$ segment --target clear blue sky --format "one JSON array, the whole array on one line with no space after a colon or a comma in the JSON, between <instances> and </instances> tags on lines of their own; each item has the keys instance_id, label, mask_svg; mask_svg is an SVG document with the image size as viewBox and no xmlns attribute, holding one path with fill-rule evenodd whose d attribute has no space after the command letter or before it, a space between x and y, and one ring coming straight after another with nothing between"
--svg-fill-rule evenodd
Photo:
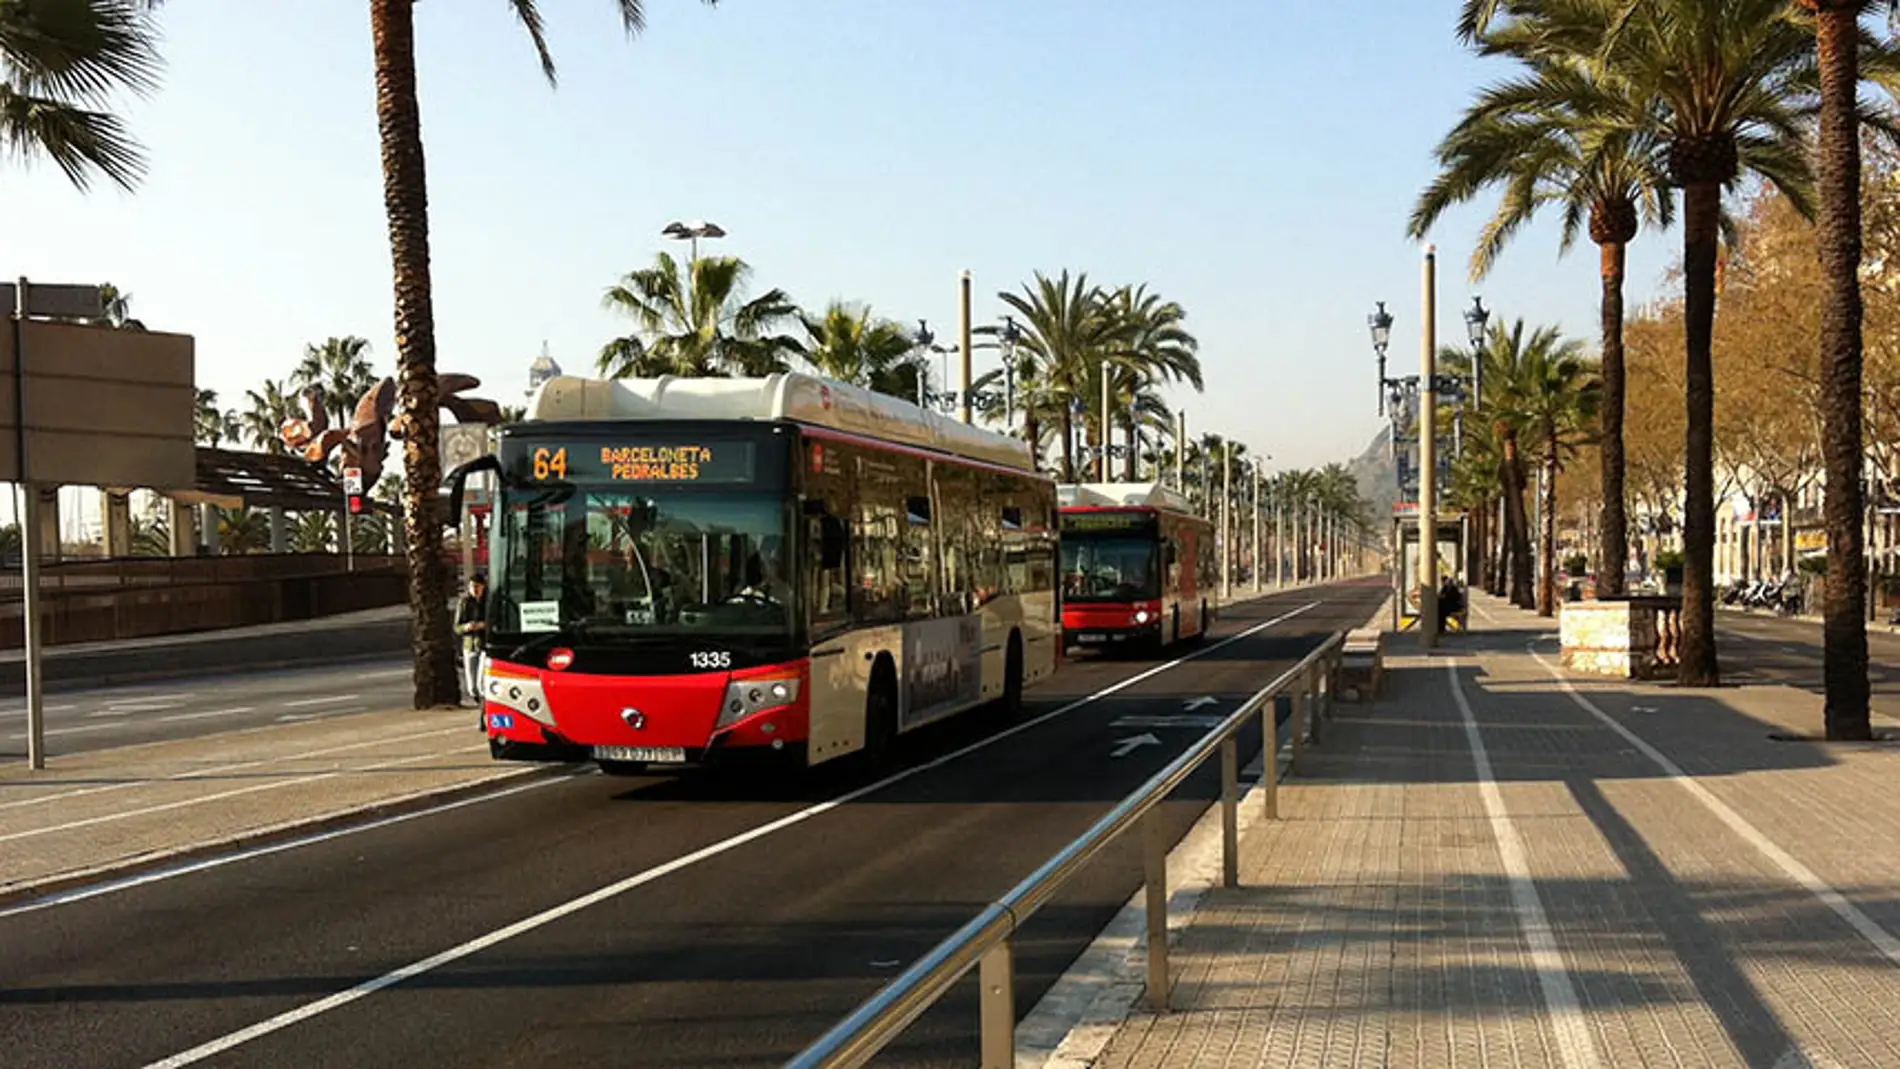
<instances>
[{"instance_id":1,"label":"clear blue sky","mask_svg":"<svg viewBox=\"0 0 1900 1069\"><path fill-rule=\"evenodd\" d=\"M752 262L759 286L781 286L809 307L839 296L954 335L958 270L975 272L978 322L1000 315L995 292L1068 266L1105 283L1142 282L1185 305L1202 345L1207 394L1177 394L1195 432L1220 431L1274 455L1277 467L1308 466L1357 454L1379 427L1365 315L1379 298L1397 315L1393 352L1405 374L1417 371L1420 248L1404 238L1405 215L1432 171L1429 151L1492 69L1463 56L1450 33L1457 0L1381 0L1349 5L1117 0L726 0L714 10L691 0L649 0L649 32L628 43L607 0L543 0L562 85L546 87L525 37L499 0L429 0L417 6L423 117L431 193L437 337L442 367L480 375L484 394L515 403L543 339L569 371L586 371L603 341L627 329L599 307L601 290L666 244L657 233L672 218L711 218L732 235L710 246ZM389 261L380 191L367 4L359 0L175 0L162 10L168 73L161 93L126 110L152 158L151 176L135 194L73 192L55 170L5 163L4 276L118 283L149 326L197 336L199 380L234 405L264 378L286 375L307 341L351 333L369 337L380 370L393 366ZM1480 291L1496 310L1594 337L1597 257L1587 243L1560 261L1552 225L1527 231ZM1488 203L1440 225L1440 340L1459 340L1471 292L1463 267ZM1642 241L1632 255L1632 301L1655 293L1677 237Z\"/></svg>"}]
</instances>

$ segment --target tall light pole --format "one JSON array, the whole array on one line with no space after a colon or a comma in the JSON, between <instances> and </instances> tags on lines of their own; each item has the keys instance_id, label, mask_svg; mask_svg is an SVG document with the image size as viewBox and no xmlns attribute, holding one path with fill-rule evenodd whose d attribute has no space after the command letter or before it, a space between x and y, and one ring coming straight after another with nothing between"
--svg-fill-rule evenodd
<instances>
[{"instance_id":1,"label":"tall light pole","mask_svg":"<svg viewBox=\"0 0 1900 1069\"><path fill-rule=\"evenodd\" d=\"M1222 552L1221 565L1222 599L1223 606L1231 599L1232 526L1230 520L1230 509L1232 494L1232 440L1223 440L1223 498L1221 504L1221 540Z\"/></svg>"},{"instance_id":2,"label":"tall light pole","mask_svg":"<svg viewBox=\"0 0 1900 1069\"><path fill-rule=\"evenodd\" d=\"M1256 468L1253 475L1252 540L1253 551L1252 588L1257 595L1262 589L1263 557L1261 539L1262 533L1260 493L1263 480L1256 461Z\"/></svg>"},{"instance_id":3,"label":"tall light pole","mask_svg":"<svg viewBox=\"0 0 1900 1069\"><path fill-rule=\"evenodd\" d=\"M1109 447L1111 435L1112 402L1111 397L1111 379L1109 363L1105 360L1101 363L1101 417L1099 439L1100 452L1097 468L1099 482L1106 483L1110 481L1109 458Z\"/></svg>"},{"instance_id":4,"label":"tall light pole","mask_svg":"<svg viewBox=\"0 0 1900 1069\"><path fill-rule=\"evenodd\" d=\"M1275 528L1274 542L1275 558L1275 583L1276 589L1284 588L1286 566L1284 496L1284 484L1276 487L1271 494Z\"/></svg>"},{"instance_id":5,"label":"tall light pole","mask_svg":"<svg viewBox=\"0 0 1900 1069\"><path fill-rule=\"evenodd\" d=\"M959 396L962 422L969 424L973 422L971 390L972 384L972 273L967 269L960 272L960 330L961 384Z\"/></svg>"},{"instance_id":6,"label":"tall light pole","mask_svg":"<svg viewBox=\"0 0 1900 1069\"><path fill-rule=\"evenodd\" d=\"M1438 611L1437 599L1436 516L1436 491L1435 286L1435 246L1427 245L1423 256L1422 272L1421 362L1419 404L1419 577L1421 586L1419 624L1424 645L1428 650L1436 646Z\"/></svg>"},{"instance_id":7,"label":"tall light pole","mask_svg":"<svg viewBox=\"0 0 1900 1069\"><path fill-rule=\"evenodd\" d=\"M1177 413L1177 428L1175 448L1175 479L1176 489L1185 496L1187 492L1184 475L1185 469L1185 455L1188 443L1187 432L1187 415L1184 409Z\"/></svg>"}]
</instances>

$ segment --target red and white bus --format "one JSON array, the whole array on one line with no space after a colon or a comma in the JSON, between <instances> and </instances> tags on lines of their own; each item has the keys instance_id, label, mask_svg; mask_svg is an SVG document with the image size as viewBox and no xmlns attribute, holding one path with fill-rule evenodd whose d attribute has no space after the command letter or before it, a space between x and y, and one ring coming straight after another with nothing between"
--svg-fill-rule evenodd
<instances>
[{"instance_id":1,"label":"red and white bus","mask_svg":"<svg viewBox=\"0 0 1900 1069\"><path fill-rule=\"evenodd\" d=\"M1214 615L1218 566L1211 523L1193 513L1185 497L1159 483L1063 485L1060 489L1061 586L1064 645L1110 649L1136 647L1155 649L1184 638L1205 636Z\"/></svg>"},{"instance_id":2,"label":"red and white bus","mask_svg":"<svg viewBox=\"0 0 1900 1069\"><path fill-rule=\"evenodd\" d=\"M1025 443L932 414L904 401L805 374L759 378L552 379L535 396L528 421L503 429L497 455L462 466L449 479L456 509L469 473L496 471L496 518L490 534L488 632L480 683L492 754L503 759L597 762L612 773L776 755L815 764L864 750L882 756L901 733L989 702L1018 707L1023 689L1053 673L1058 657L1056 486L1036 471Z\"/></svg>"}]
</instances>

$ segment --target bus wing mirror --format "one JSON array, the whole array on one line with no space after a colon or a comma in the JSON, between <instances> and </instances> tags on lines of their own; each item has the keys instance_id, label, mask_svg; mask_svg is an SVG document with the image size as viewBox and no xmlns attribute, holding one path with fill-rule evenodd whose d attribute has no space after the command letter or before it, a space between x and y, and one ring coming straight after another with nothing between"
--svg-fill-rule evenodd
<instances>
[{"instance_id":1,"label":"bus wing mirror","mask_svg":"<svg viewBox=\"0 0 1900 1069\"><path fill-rule=\"evenodd\" d=\"M836 516L826 515L820 519L820 546L821 568L825 570L837 569L843 565L846 545L846 530L844 522Z\"/></svg>"},{"instance_id":2,"label":"bus wing mirror","mask_svg":"<svg viewBox=\"0 0 1900 1069\"><path fill-rule=\"evenodd\" d=\"M458 466L448 473L445 482L449 488L449 516L451 525L459 525L463 517L463 503L467 480L471 475L485 471L500 473L502 469L497 457L489 453Z\"/></svg>"}]
</instances>

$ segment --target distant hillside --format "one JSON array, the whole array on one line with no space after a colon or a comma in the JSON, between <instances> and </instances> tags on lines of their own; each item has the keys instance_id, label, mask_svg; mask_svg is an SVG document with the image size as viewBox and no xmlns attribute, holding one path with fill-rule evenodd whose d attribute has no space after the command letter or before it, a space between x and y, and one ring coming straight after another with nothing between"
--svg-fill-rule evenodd
<instances>
[{"instance_id":1,"label":"distant hillside","mask_svg":"<svg viewBox=\"0 0 1900 1069\"><path fill-rule=\"evenodd\" d=\"M1360 496L1369 502L1372 517L1376 522L1390 517L1398 498L1397 469L1390 455L1389 424L1377 433L1363 453L1347 463L1347 468L1356 480Z\"/></svg>"}]
</instances>

